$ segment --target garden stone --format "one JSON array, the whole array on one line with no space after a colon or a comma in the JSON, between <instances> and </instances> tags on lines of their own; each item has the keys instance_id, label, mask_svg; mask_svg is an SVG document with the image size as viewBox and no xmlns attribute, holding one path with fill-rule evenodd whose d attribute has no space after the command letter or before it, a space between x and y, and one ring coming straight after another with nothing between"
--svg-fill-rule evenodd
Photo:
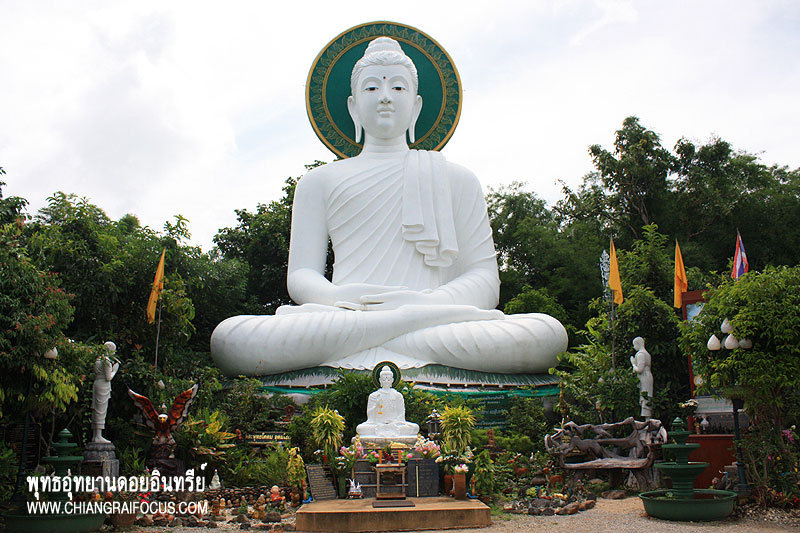
<instances>
[{"instance_id":1,"label":"garden stone","mask_svg":"<svg viewBox=\"0 0 800 533\"><path fill-rule=\"evenodd\" d=\"M210 529L218 528L218 526L216 522L212 520L210 520L206 523L206 527Z\"/></svg>"},{"instance_id":2,"label":"garden stone","mask_svg":"<svg viewBox=\"0 0 800 533\"><path fill-rule=\"evenodd\" d=\"M283 524L282 528L283 528L284 531L296 531L296 525L293 523L289 523L287 524Z\"/></svg>"},{"instance_id":3,"label":"garden stone","mask_svg":"<svg viewBox=\"0 0 800 533\"><path fill-rule=\"evenodd\" d=\"M627 495L625 491L621 490L609 490L611 491L606 491L601 494L602 497L606 499L624 499Z\"/></svg>"},{"instance_id":4,"label":"garden stone","mask_svg":"<svg viewBox=\"0 0 800 533\"><path fill-rule=\"evenodd\" d=\"M245 522L240 524L239 529L243 530L247 530L251 529L251 525L249 522Z\"/></svg>"},{"instance_id":5,"label":"garden stone","mask_svg":"<svg viewBox=\"0 0 800 533\"><path fill-rule=\"evenodd\" d=\"M534 506L531 506L528 510L528 514L531 515L541 515L542 513L542 509Z\"/></svg>"},{"instance_id":6,"label":"garden stone","mask_svg":"<svg viewBox=\"0 0 800 533\"><path fill-rule=\"evenodd\" d=\"M547 485L547 481L546 477L542 476L537 476L532 479L531 484L534 486L543 486Z\"/></svg>"},{"instance_id":7,"label":"garden stone","mask_svg":"<svg viewBox=\"0 0 800 533\"><path fill-rule=\"evenodd\" d=\"M159 527L164 527L168 525L168 519L164 517L160 517L158 518L153 520L153 525Z\"/></svg>"},{"instance_id":8,"label":"garden stone","mask_svg":"<svg viewBox=\"0 0 800 533\"><path fill-rule=\"evenodd\" d=\"M154 522L152 516L148 515L144 515L140 520L140 525L144 527L149 527L153 526Z\"/></svg>"},{"instance_id":9,"label":"garden stone","mask_svg":"<svg viewBox=\"0 0 800 533\"><path fill-rule=\"evenodd\" d=\"M580 509L580 504L576 502L568 504L557 511L556 514L561 515L572 515L577 513Z\"/></svg>"},{"instance_id":10,"label":"garden stone","mask_svg":"<svg viewBox=\"0 0 800 533\"><path fill-rule=\"evenodd\" d=\"M593 499L589 499L580 503L580 510L582 511L591 509L595 507L596 501Z\"/></svg>"},{"instance_id":11,"label":"garden stone","mask_svg":"<svg viewBox=\"0 0 800 533\"><path fill-rule=\"evenodd\" d=\"M552 516L555 514L555 510L551 507L547 507L543 509L542 508L541 515L546 516Z\"/></svg>"},{"instance_id":12,"label":"garden stone","mask_svg":"<svg viewBox=\"0 0 800 533\"><path fill-rule=\"evenodd\" d=\"M265 520L266 522L277 523L281 522L281 517L280 513L274 511L270 511L272 512L267 513Z\"/></svg>"},{"instance_id":13,"label":"garden stone","mask_svg":"<svg viewBox=\"0 0 800 533\"><path fill-rule=\"evenodd\" d=\"M246 515L244 514L240 514L235 518L235 522L239 523L243 523L248 521L248 519Z\"/></svg>"}]
</instances>

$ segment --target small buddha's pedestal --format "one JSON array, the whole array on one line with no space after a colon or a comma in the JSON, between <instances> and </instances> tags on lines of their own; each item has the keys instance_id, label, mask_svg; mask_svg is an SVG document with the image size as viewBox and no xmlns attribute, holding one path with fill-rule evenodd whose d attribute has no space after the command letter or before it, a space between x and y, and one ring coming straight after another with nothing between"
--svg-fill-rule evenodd
<instances>
[{"instance_id":1,"label":"small buddha's pedestal","mask_svg":"<svg viewBox=\"0 0 800 533\"><path fill-rule=\"evenodd\" d=\"M402 500L406 498L406 481L405 476L406 468L404 464L385 463L387 464L379 464L375 465L377 481L376 480L376 500Z\"/></svg>"},{"instance_id":2,"label":"small buddha's pedestal","mask_svg":"<svg viewBox=\"0 0 800 533\"><path fill-rule=\"evenodd\" d=\"M119 476L119 461L116 457L115 452L115 446L111 443L105 443L91 442L86 445L83 454L84 459L82 460L81 471L83 475L98 476L102 477L115 478Z\"/></svg>"}]
</instances>

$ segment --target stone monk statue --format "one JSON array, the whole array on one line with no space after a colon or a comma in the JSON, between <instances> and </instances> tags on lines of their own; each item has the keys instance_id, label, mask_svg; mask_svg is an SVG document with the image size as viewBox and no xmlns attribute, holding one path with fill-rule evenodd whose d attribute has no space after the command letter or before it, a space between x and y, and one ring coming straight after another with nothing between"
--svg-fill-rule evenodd
<instances>
[{"instance_id":1,"label":"stone monk statue","mask_svg":"<svg viewBox=\"0 0 800 533\"><path fill-rule=\"evenodd\" d=\"M405 408L404 399L401 393L391 387L394 379L394 375L388 366L384 366L379 375L380 388L369 395L367 406L367 420L357 426L356 431L361 441L380 441L385 440L399 442L414 443L418 437L419 425L405 421Z\"/></svg>"},{"instance_id":2,"label":"stone monk statue","mask_svg":"<svg viewBox=\"0 0 800 533\"><path fill-rule=\"evenodd\" d=\"M635 349L637 350L635 356L630 356L630 361L633 369L636 374L639 381L638 389L640 390L639 401L641 409L640 416L647 418L652 417L652 410L649 402L653 398L654 390L654 380L651 368L651 356L645 347L645 340L641 337L637 336L632 342ZM646 397L641 394L646 393Z\"/></svg>"},{"instance_id":3,"label":"stone monk statue","mask_svg":"<svg viewBox=\"0 0 800 533\"><path fill-rule=\"evenodd\" d=\"M356 140L365 137L361 154L315 168L298 182L294 198L287 282L289 294L298 306L281 306L274 316L235 316L216 327L211 340L212 356L227 375L264 375L320 366L371 370L380 361L391 360L401 368L421 367L431 363L485 372L518 373L544 372L557 363L556 354L567 348L567 332L557 320L543 313L506 316L495 308L499 298L498 267L485 202L478 179L469 170L445 160L439 152L410 150L405 135L414 142L414 125L422 107L416 68L396 41L383 36L372 41L352 72L348 108L356 129ZM329 238L336 256L331 282L323 276Z\"/></svg>"}]
</instances>

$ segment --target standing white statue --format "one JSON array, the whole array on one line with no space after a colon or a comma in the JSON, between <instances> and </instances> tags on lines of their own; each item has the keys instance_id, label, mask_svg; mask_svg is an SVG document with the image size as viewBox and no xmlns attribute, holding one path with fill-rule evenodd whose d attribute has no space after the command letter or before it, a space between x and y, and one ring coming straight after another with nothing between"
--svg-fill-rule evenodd
<instances>
[{"instance_id":1,"label":"standing white statue","mask_svg":"<svg viewBox=\"0 0 800 533\"><path fill-rule=\"evenodd\" d=\"M356 129L356 140L365 135L361 154L313 169L298 182L294 198L287 282L290 296L299 306L280 306L275 316L238 316L227 319L215 328L211 341L212 356L228 376L273 374L323 365L342 368L371 369L380 361L391 360L403 369L434 364L486 372L517 373L543 372L557 363L557 354L567 348L567 333L558 320L539 313L507 316L495 309L499 298L499 278L492 233L479 180L470 171L445 160L441 153L409 149L405 134L414 141L414 125L422 107L416 68L395 40L382 36L372 41L352 72L348 108ZM324 275L329 238L336 256L331 282Z\"/></svg>"},{"instance_id":2,"label":"standing white statue","mask_svg":"<svg viewBox=\"0 0 800 533\"><path fill-rule=\"evenodd\" d=\"M116 346L113 342L109 341L104 344L107 354L98 357L94 364L95 379L93 387L92 410L92 421L93 437L92 442L108 444L110 442L102 436L102 432L105 427L105 422L111 391L111 382L118 370L120 365L119 361L115 358Z\"/></svg>"},{"instance_id":3,"label":"standing white statue","mask_svg":"<svg viewBox=\"0 0 800 533\"><path fill-rule=\"evenodd\" d=\"M636 337L633 341L633 345L637 351L635 355L630 357L630 361L639 381L639 401L641 408L641 416L647 418L652 417L652 411L649 402L652 399L654 391L653 382L653 375L651 371L651 356L645 348L645 340L641 337ZM647 399L642 394L643 392L647 394Z\"/></svg>"},{"instance_id":4,"label":"standing white statue","mask_svg":"<svg viewBox=\"0 0 800 533\"><path fill-rule=\"evenodd\" d=\"M405 408L403 395L392 387L394 375L388 366L384 366L380 372L379 378L380 388L369 395L367 406L367 420L357 426L356 430L358 437L362 442L381 441L406 442L411 443L416 441L419 431L419 425L405 421Z\"/></svg>"}]
</instances>

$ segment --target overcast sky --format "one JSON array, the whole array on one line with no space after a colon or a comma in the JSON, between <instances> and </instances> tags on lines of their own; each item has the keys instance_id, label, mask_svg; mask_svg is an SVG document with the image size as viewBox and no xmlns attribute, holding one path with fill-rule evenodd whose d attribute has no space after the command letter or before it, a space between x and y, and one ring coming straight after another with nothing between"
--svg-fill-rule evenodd
<instances>
[{"instance_id":1,"label":"overcast sky","mask_svg":"<svg viewBox=\"0 0 800 533\"><path fill-rule=\"evenodd\" d=\"M703 143L715 134L741 150L759 154L764 163L800 167L800 1L629 1L617 0L406 2L130 1L80 1L0 0L0 165L6 169L4 195L24 196L34 214L56 190L87 197L115 219L132 212L146 225L159 230L178 213L189 219L193 242L207 250L217 229L236 224L235 210L280 198L284 179L304 173L304 163L335 158L316 137L305 114L304 85L313 59L332 38L354 25L383 19L414 26L437 40L453 58L462 80L463 104L459 126L443 153L451 160L472 169L487 188L520 180L551 204L561 198L559 179L575 187L592 167L587 147L595 142L611 149L615 132L626 116L637 115L670 149L681 136Z\"/></svg>"}]
</instances>

